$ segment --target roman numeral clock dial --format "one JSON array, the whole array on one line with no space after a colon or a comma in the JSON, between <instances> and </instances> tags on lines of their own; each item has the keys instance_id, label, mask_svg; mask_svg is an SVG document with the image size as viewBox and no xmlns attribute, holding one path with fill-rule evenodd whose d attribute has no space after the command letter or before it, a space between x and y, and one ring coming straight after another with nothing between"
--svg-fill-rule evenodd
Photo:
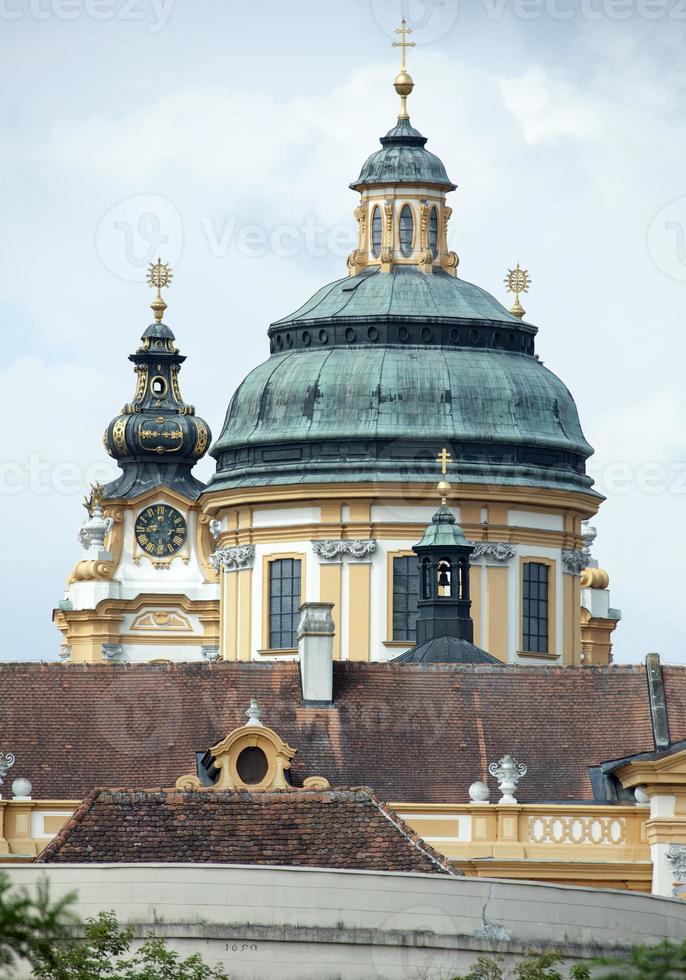
<instances>
[{"instance_id":1,"label":"roman numeral clock dial","mask_svg":"<svg viewBox=\"0 0 686 980\"><path fill-rule=\"evenodd\" d=\"M185 543L187 535L187 525L182 513L167 505L154 505L148 507L139 514L136 521L135 530L136 539L142 550L152 558L157 559L170 557L179 551Z\"/></svg>"}]
</instances>

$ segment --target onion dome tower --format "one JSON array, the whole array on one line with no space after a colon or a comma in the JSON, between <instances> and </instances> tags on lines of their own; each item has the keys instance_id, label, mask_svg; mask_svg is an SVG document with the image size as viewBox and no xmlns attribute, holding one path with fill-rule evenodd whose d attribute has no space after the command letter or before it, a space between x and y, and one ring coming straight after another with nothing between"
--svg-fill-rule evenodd
<instances>
[{"instance_id":1,"label":"onion dome tower","mask_svg":"<svg viewBox=\"0 0 686 980\"><path fill-rule=\"evenodd\" d=\"M449 453L444 449L439 457L443 471L443 478L438 486L441 504L419 543L412 547L418 557L420 591L416 632L417 646L396 658L395 663L416 664L452 663L465 664L502 664L499 660L473 644L474 630L470 610L470 555L476 550L467 540L461 527L447 504L447 496L451 487L445 478Z\"/></svg>"},{"instance_id":2,"label":"onion dome tower","mask_svg":"<svg viewBox=\"0 0 686 980\"><path fill-rule=\"evenodd\" d=\"M157 290L152 307L156 321L143 333L141 346L130 357L138 377L134 398L108 426L103 439L107 450L118 462L123 473L105 487L95 486L84 502L89 515L78 536L84 552L68 576L66 593L54 613L54 620L62 635L62 657L80 663L173 661L200 660L215 657L218 649L219 593L216 570L209 563L213 542L210 528L198 502L205 486L192 475L192 467L205 453L211 436L208 426L181 397L178 375L185 359L178 351L172 331L162 321L166 305L160 291L171 283L172 271L159 260L148 269L148 284Z\"/></svg>"},{"instance_id":3,"label":"onion dome tower","mask_svg":"<svg viewBox=\"0 0 686 980\"><path fill-rule=\"evenodd\" d=\"M141 345L129 358L135 366L137 381L134 398L108 426L103 440L109 454L118 461L123 474L104 488L104 499L134 497L158 485L168 486L194 501L206 487L193 476L191 471L196 462L205 455L211 438L210 430L206 423L195 415L195 408L183 401L179 384L179 372L185 358L176 347L174 333L161 321L167 306L161 295L161 288L170 285L172 271L159 260L148 272L148 282L156 288L158 294L151 305L156 319L144 332Z\"/></svg>"}]
</instances>

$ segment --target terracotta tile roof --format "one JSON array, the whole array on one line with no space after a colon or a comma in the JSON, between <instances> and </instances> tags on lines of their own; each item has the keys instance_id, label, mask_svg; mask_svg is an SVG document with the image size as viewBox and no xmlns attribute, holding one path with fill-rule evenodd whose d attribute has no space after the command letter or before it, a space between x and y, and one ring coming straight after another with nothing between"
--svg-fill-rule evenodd
<instances>
[{"instance_id":1,"label":"terracotta tile roof","mask_svg":"<svg viewBox=\"0 0 686 980\"><path fill-rule=\"evenodd\" d=\"M663 664L662 670L666 701L668 710L670 740L673 742L686 739L686 666L671 666Z\"/></svg>"},{"instance_id":2,"label":"terracotta tile roof","mask_svg":"<svg viewBox=\"0 0 686 980\"><path fill-rule=\"evenodd\" d=\"M452 874L448 863L411 830L366 788L321 791L293 790L257 793L204 790L184 792L164 790L97 789L90 794L63 830L36 859L40 863L83 863L172 862L253 864Z\"/></svg>"},{"instance_id":3,"label":"terracotta tile roof","mask_svg":"<svg viewBox=\"0 0 686 980\"><path fill-rule=\"evenodd\" d=\"M297 750L291 771L295 786L311 775L325 776L332 785L371 785L384 801L467 802L470 782L485 778L487 763L509 752L530 767L517 794L522 802L593 798L587 767L654 748L646 676L643 666L614 666L607 668L509 667L340 663L334 664L334 704L330 707L302 707L297 663L227 663L147 666L8 664L0 665L0 745L17 756L12 775L31 779L34 798L83 799L94 786L172 786L181 774L195 771L197 755L243 724L250 697L258 698L263 720ZM665 668L669 704L686 704L686 668ZM674 739L680 730L670 709Z\"/></svg>"}]
</instances>

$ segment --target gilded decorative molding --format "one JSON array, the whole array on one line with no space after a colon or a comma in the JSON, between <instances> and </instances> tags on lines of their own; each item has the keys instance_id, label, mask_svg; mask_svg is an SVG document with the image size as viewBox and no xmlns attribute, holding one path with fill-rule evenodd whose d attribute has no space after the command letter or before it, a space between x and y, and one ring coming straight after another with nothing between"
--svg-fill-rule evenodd
<instances>
[{"instance_id":1,"label":"gilded decorative molding","mask_svg":"<svg viewBox=\"0 0 686 980\"><path fill-rule=\"evenodd\" d=\"M516 554L516 547L511 544L500 542L469 542L473 545L474 549L470 559L473 562L478 561L483 559L493 561L499 564L505 564L512 560Z\"/></svg>"},{"instance_id":2,"label":"gilded decorative molding","mask_svg":"<svg viewBox=\"0 0 686 980\"><path fill-rule=\"evenodd\" d=\"M254 545L243 545L231 547L219 548L209 556L209 563L214 570L218 571L222 570L226 572L252 568L255 560L255 549Z\"/></svg>"},{"instance_id":3,"label":"gilded decorative molding","mask_svg":"<svg viewBox=\"0 0 686 980\"><path fill-rule=\"evenodd\" d=\"M562 558L563 570L566 574L575 575L580 575L587 567L590 560L590 553L588 549L585 548L581 549L564 549L562 552Z\"/></svg>"},{"instance_id":4,"label":"gilded decorative molding","mask_svg":"<svg viewBox=\"0 0 686 980\"><path fill-rule=\"evenodd\" d=\"M193 632L193 628L189 620L178 612L167 610L150 610L137 616L130 628L131 632L140 631L157 631L161 630L172 631Z\"/></svg>"},{"instance_id":5,"label":"gilded decorative molding","mask_svg":"<svg viewBox=\"0 0 686 980\"><path fill-rule=\"evenodd\" d=\"M376 549L376 540L313 540L312 542L313 551L321 561L336 561L341 560L348 555L352 560L364 560L373 554Z\"/></svg>"}]
</instances>

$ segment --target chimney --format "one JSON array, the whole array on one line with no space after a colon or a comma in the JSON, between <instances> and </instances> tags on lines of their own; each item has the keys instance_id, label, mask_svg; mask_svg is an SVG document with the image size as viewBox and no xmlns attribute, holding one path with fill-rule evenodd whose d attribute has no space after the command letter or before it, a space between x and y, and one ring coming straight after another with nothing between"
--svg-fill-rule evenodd
<instances>
[{"instance_id":1,"label":"chimney","mask_svg":"<svg viewBox=\"0 0 686 980\"><path fill-rule=\"evenodd\" d=\"M332 615L333 603L308 602L301 605L298 629L298 646L302 695L305 704L331 704L333 700L333 642L335 627Z\"/></svg>"}]
</instances>

